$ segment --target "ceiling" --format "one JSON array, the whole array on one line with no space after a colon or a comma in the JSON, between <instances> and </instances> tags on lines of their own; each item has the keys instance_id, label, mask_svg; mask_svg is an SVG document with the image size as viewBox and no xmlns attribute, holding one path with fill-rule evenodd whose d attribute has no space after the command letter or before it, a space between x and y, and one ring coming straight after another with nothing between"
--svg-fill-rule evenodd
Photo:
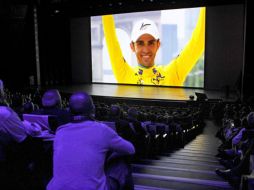
<instances>
[{"instance_id":1,"label":"ceiling","mask_svg":"<svg viewBox=\"0 0 254 190\"><path fill-rule=\"evenodd\" d=\"M21 16L25 11L29 5L35 5L39 8L46 13L61 13L70 17L88 16L106 14L143 11L164 9L183 8L187 7L210 6L222 5L231 4L243 4L247 2L247 0L184 0L0 0L0 15L10 15Z\"/></svg>"}]
</instances>

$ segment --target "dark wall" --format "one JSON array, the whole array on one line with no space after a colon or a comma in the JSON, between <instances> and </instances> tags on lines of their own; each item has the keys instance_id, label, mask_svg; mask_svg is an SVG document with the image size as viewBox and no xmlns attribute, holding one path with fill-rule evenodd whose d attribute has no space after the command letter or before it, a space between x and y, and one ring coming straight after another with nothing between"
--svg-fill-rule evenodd
<instances>
[{"instance_id":1,"label":"dark wall","mask_svg":"<svg viewBox=\"0 0 254 190\"><path fill-rule=\"evenodd\" d=\"M188 0L176 2L160 1L157 3L145 3L138 2L143 5L138 7L135 0L129 2L131 3L122 2L122 4L115 2L112 6L99 9L99 7L108 6L106 1L100 2L104 4L99 4L95 0L90 6L85 6L74 5L74 1L58 1L44 0L37 4L38 10L39 44L42 85L82 83L91 83L91 77L90 27L89 20L89 15L97 15L101 13L110 13L151 10L170 8L192 7L200 5L208 5L207 14L206 52L205 89L239 88L246 94L252 94L254 90L251 88L254 74L252 64L250 58L251 53L247 46L250 32L246 31L246 57L244 62L244 19L245 14L244 5L247 5L247 0L221 1L195 1L195 4ZM0 20L1 24L0 37L0 67L0 77L5 81L6 85L19 86L25 86L29 85L29 76L36 76L36 72L33 19L33 5L27 1L23 1L19 5L19 1L6 1L0 1ZM61 5L61 3L54 4L54 2L69 2L66 4ZM246 28L251 28L248 24ZM83 5L84 1L79 2Z\"/></svg>"},{"instance_id":2,"label":"dark wall","mask_svg":"<svg viewBox=\"0 0 254 190\"><path fill-rule=\"evenodd\" d=\"M208 89L220 89L227 88L227 86L231 89L236 88L238 81L241 76L242 69L244 64L244 25L244 5L225 5L223 6L213 6L207 8L206 25L206 46L205 59L206 63L205 68L205 87Z\"/></svg>"},{"instance_id":3,"label":"dark wall","mask_svg":"<svg viewBox=\"0 0 254 190\"><path fill-rule=\"evenodd\" d=\"M13 5L8 2L1 1L0 8L0 21L1 25L0 34L0 79L2 79L7 87L16 88L22 88L29 85L29 77L34 75L36 70L35 59L34 43L33 16L33 8L31 4L25 5Z\"/></svg>"},{"instance_id":4,"label":"dark wall","mask_svg":"<svg viewBox=\"0 0 254 190\"><path fill-rule=\"evenodd\" d=\"M42 1L42 3L38 8L38 26L39 48L41 78L41 82L42 86L57 85L63 85L71 83L71 77L70 54L70 43L69 24L69 17L59 8L56 9L47 5L48 4L44 5Z\"/></svg>"},{"instance_id":5,"label":"dark wall","mask_svg":"<svg viewBox=\"0 0 254 190\"><path fill-rule=\"evenodd\" d=\"M72 82L75 83L91 83L92 78L91 61L91 56L90 35L90 18L88 17L85 17L81 18L73 18L71 21L70 27L71 31L71 58L72 78Z\"/></svg>"}]
</instances>

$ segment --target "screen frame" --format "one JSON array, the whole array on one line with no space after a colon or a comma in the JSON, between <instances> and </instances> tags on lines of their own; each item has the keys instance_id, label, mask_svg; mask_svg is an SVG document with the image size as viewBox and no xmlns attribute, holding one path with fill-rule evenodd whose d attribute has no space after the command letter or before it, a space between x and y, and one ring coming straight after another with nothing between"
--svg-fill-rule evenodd
<instances>
[{"instance_id":1,"label":"screen frame","mask_svg":"<svg viewBox=\"0 0 254 190\"><path fill-rule=\"evenodd\" d=\"M125 85L144 86L150 86L157 87L155 86L162 87L166 87L183 88L202 89L204 89L206 85L206 58L207 60L206 51L206 27L205 29L205 45L203 54L204 58L203 65L204 63L203 74L203 82L202 86L182 86L164 85L160 85L142 84L131 84L127 83L111 82L101 82L95 81L93 80L93 76L91 76L91 83L94 84L100 84L121 85ZM141 12L145 13L148 13L152 11L162 11L169 10L186 9L200 8L205 6L199 6L195 7L185 7L175 8L159 9L143 11L130 12L116 13L112 14L115 15L122 14L137 13ZM92 74L90 75L93 75L92 69L93 71L92 58L92 41L90 42L91 52L91 72ZM90 28L92 27L91 20L92 20L91 17L98 16L103 16L101 15L93 15L95 16L90 16ZM90 34L90 39L92 39L92 37ZM192 68L193 69L195 66Z\"/></svg>"}]
</instances>

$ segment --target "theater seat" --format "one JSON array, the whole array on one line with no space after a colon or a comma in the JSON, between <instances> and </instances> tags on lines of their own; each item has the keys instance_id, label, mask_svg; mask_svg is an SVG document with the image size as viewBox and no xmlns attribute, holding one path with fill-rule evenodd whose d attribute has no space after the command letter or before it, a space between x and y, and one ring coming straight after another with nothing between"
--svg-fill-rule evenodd
<instances>
[{"instance_id":1,"label":"theater seat","mask_svg":"<svg viewBox=\"0 0 254 190\"><path fill-rule=\"evenodd\" d=\"M46 130L50 131L55 132L58 126L57 116L51 115L44 115L28 114L23 114L22 117L23 120L28 121L31 123L35 123L39 124L43 131Z\"/></svg>"}]
</instances>

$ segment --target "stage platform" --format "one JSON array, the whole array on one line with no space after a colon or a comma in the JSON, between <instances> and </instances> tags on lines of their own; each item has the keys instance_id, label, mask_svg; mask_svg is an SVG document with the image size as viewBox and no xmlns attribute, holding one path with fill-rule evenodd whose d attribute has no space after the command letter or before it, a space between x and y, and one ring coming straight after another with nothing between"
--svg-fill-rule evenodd
<instances>
[{"instance_id":1,"label":"stage platform","mask_svg":"<svg viewBox=\"0 0 254 190\"><path fill-rule=\"evenodd\" d=\"M125 85L108 84L79 84L81 85L61 86L55 87L60 90L60 92L66 93L70 94L77 91L84 91L94 97L101 97L116 98L135 99L165 101L184 101L189 100L189 95L193 95L196 100L195 92L206 94L207 98L211 100L220 100L230 102L236 101L237 97L235 93L225 93L224 91L210 90L191 88L166 87L150 86Z\"/></svg>"}]
</instances>

